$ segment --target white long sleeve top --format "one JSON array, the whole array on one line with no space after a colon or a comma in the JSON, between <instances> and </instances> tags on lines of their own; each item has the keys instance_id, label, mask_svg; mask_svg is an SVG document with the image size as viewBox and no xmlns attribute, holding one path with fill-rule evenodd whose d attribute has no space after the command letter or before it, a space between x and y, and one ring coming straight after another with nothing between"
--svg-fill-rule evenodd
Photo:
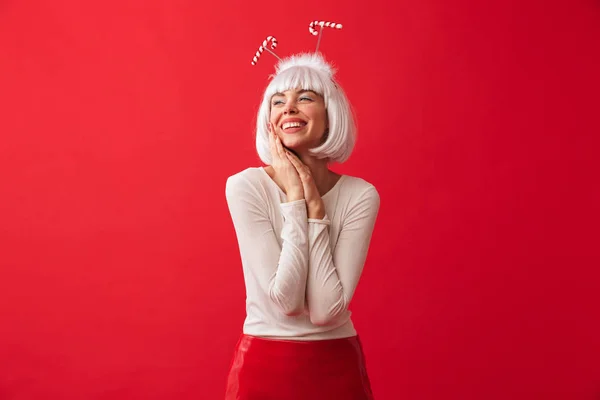
<instances>
[{"instance_id":1,"label":"white long sleeve top","mask_svg":"<svg viewBox=\"0 0 600 400\"><path fill-rule=\"evenodd\" d=\"M226 184L226 198L238 241L246 290L246 318L242 329L245 334L262 337L301 340L318 340L348 337L356 335L348 308L362 272L380 203L379 194L373 185L360 178L342 175L334 187L322 197L326 211L324 219L308 219L305 199L288 202L285 194L262 167L252 167L229 177Z\"/></svg>"}]
</instances>

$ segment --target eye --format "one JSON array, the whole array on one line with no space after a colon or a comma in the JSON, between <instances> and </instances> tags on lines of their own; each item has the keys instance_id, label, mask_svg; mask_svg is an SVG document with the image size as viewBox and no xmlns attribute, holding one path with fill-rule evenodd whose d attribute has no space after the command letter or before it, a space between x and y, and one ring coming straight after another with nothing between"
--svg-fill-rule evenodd
<instances>
[{"instance_id":1,"label":"eye","mask_svg":"<svg viewBox=\"0 0 600 400\"><path fill-rule=\"evenodd\" d=\"M312 101L314 100L310 97L306 96L303 96L298 100L303 101Z\"/></svg>"},{"instance_id":2,"label":"eye","mask_svg":"<svg viewBox=\"0 0 600 400\"><path fill-rule=\"evenodd\" d=\"M274 100L273 100L271 104L273 105L271 106L277 106L275 105L283 104L283 101L278 99Z\"/></svg>"}]
</instances>

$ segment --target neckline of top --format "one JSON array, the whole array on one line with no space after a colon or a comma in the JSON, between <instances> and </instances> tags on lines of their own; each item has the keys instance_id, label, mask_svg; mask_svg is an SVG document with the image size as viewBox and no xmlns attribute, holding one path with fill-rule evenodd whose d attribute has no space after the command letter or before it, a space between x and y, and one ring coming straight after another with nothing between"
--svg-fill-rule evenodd
<instances>
[{"instance_id":1,"label":"neckline of top","mask_svg":"<svg viewBox=\"0 0 600 400\"><path fill-rule=\"evenodd\" d=\"M258 168L264 173L264 174L268 179L272 185L274 185L280 193L285 197L285 193L266 171L263 166ZM331 193L335 191L340 185L341 181L345 179L346 175L340 175L340 177L331 189L321 196L321 198L325 198Z\"/></svg>"}]
</instances>

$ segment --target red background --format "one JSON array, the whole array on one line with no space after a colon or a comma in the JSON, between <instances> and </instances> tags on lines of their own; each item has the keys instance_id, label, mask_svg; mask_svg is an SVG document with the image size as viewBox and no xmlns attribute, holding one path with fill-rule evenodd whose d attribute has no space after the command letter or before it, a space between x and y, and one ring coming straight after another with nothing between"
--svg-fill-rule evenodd
<instances>
[{"instance_id":1,"label":"red background","mask_svg":"<svg viewBox=\"0 0 600 400\"><path fill-rule=\"evenodd\" d=\"M367 265L352 308L363 341L376 399L596 399L600 394L600 355L598 223L598 140L600 5L597 1L413 1L250 2L227 0L217 2L128 0L104 2L10 1L0 3L0 399L219 399L244 315L244 292L238 251L224 196L225 177L260 162L254 152L253 126L260 96L275 62L266 52L256 67L250 65L251 56L268 33L278 37L280 56L315 48L306 24L315 18L344 23L343 31L325 31L321 50L340 68L339 77L357 111L360 137L353 159L336 170L363 177L377 185L383 201Z\"/></svg>"}]
</instances>

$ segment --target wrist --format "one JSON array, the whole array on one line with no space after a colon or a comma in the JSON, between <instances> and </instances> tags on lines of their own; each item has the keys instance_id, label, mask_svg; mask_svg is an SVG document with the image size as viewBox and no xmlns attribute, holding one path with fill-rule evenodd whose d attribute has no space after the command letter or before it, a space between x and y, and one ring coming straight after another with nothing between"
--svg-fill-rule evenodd
<instances>
[{"instance_id":1,"label":"wrist","mask_svg":"<svg viewBox=\"0 0 600 400\"><path fill-rule=\"evenodd\" d=\"M287 201L290 202L299 200L304 199L303 193L300 191L289 191L286 193Z\"/></svg>"},{"instance_id":2,"label":"wrist","mask_svg":"<svg viewBox=\"0 0 600 400\"><path fill-rule=\"evenodd\" d=\"M309 213L308 216L309 219L323 220L325 217L325 212L323 211L324 212L314 213Z\"/></svg>"},{"instance_id":3,"label":"wrist","mask_svg":"<svg viewBox=\"0 0 600 400\"><path fill-rule=\"evenodd\" d=\"M322 219L324 218L326 214L324 206L322 204L316 203L318 204L308 204L308 218L313 219Z\"/></svg>"}]
</instances>

